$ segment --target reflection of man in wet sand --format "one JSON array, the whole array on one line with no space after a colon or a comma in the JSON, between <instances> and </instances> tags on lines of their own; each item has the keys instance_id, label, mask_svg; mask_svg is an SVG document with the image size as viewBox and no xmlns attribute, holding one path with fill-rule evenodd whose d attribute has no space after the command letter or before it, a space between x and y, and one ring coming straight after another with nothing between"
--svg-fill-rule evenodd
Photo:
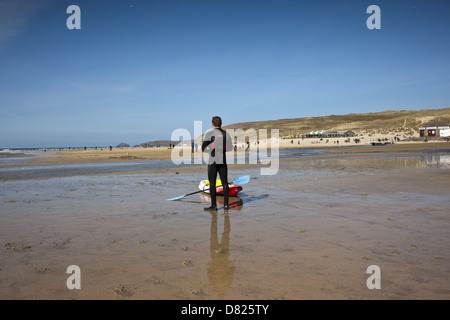
<instances>
[{"instance_id":1,"label":"reflection of man in wet sand","mask_svg":"<svg viewBox=\"0 0 450 320\"><path fill-rule=\"evenodd\" d=\"M229 248L230 224L229 215L225 213L224 220L224 229L220 245L218 240L217 219L217 213L212 212L210 247L210 252L211 260L208 267L207 273L208 279L210 284L215 287L218 293L219 297L225 297L226 293L226 289L233 281L234 272L236 268L233 262L229 260Z\"/></svg>"}]
</instances>

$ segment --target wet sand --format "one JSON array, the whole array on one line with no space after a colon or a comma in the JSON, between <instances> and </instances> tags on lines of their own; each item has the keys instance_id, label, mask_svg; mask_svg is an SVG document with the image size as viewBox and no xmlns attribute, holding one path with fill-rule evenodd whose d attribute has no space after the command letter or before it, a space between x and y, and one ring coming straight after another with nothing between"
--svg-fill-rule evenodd
<instances>
[{"instance_id":1,"label":"wet sand","mask_svg":"<svg viewBox=\"0 0 450 320\"><path fill-rule=\"evenodd\" d=\"M324 152L338 154L361 153L388 152L397 152L432 151L446 151L450 150L450 143L446 142L430 142L426 143L422 142L415 143L415 142L402 142L398 143L390 144L376 146L354 147L344 147L328 149L323 149Z\"/></svg>"},{"instance_id":2,"label":"wet sand","mask_svg":"<svg viewBox=\"0 0 450 320\"><path fill-rule=\"evenodd\" d=\"M76 150L56 152L47 152L29 162L30 165L41 165L64 164L92 163L107 162L121 162L136 161L159 160L166 160L171 159L171 149L164 147L160 147L156 148L135 148L113 149L111 151L107 149L89 150Z\"/></svg>"},{"instance_id":3,"label":"wet sand","mask_svg":"<svg viewBox=\"0 0 450 320\"><path fill-rule=\"evenodd\" d=\"M157 148L135 148L113 149L110 152L108 149L88 150L77 150L42 153L40 156L32 156L28 155L20 161L6 165L0 163L0 167L29 166L59 165L74 164L99 163L136 162L156 160L170 160L173 152L178 156L188 158L202 156L196 152L193 156L189 147L178 147L174 150L166 147L159 147ZM309 142L300 145L292 144L287 140L280 140L279 149L305 149L318 148L325 152L336 154L357 153L388 152L416 151L431 150L450 150L450 143L446 142L403 142L378 146L372 146L368 144L348 144L342 143L338 145L319 143L319 139L305 139ZM235 152L236 156L249 153L244 151ZM317 144L311 144L309 140L315 140ZM250 147L251 152L257 149L254 147Z\"/></svg>"},{"instance_id":4,"label":"wet sand","mask_svg":"<svg viewBox=\"0 0 450 320\"><path fill-rule=\"evenodd\" d=\"M196 194L179 201L169 202L165 200L197 189L198 182L205 177L204 167L147 171L133 174L112 174L0 182L0 299L450 299L450 250L447 243L450 230L449 208L450 172L448 152L418 153L383 153L346 154L281 160L278 175L261 177L258 166L231 165L229 175L231 180L248 173L253 177L239 198L233 198L233 208L226 214L221 207L216 215L201 210L208 205L208 196ZM366 269L371 265L378 265L381 270L381 290L368 290ZM68 290L66 268L77 264L81 270L81 290Z\"/></svg>"}]
</instances>

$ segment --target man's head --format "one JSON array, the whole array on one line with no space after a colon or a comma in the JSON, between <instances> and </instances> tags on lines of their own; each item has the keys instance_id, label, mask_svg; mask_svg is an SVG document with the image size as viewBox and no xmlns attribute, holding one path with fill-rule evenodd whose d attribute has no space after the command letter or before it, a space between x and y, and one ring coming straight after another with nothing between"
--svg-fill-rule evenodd
<instances>
[{"instance_id":1,"label":"man's head","mask_svg":"<svg viewBox=\"0 0 450 320\"><path fill-rule=\"evenodd\" d=\"M220 117L216 116L215 115L212 119L212 125L217 128L221 128L222 124L222 121Z\"/></svg>"}]
</instances>

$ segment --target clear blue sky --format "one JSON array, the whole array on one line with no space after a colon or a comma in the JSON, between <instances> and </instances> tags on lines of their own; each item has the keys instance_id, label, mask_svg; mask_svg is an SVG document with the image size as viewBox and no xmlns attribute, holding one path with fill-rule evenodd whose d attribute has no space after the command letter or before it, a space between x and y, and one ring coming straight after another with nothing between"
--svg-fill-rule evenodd
<instances>
[{"instance_id":1,"label":"clear blue sky","mask_svg":"<svg viewBox=\"0 0 450 320\"><path fill-rule=\"evenodd\" d=\"M132 145L156 139L170 139L173 130L184 127L193 133L193 120L203 120L205 130L209 128L211 116L221 115L225 125L239 122L404 109L436 109L450 106L450 1L422 0L347 0L343 1L257 0L151 0L72 1L58 0L0 0L0 147L101 146L126 142ZM81 10L81 30L69 30L66 26L67 6L77 4ZM377 4L381 10L381 30L369 30L366 26L367 6Z\"/></svg>"}]
</instances>

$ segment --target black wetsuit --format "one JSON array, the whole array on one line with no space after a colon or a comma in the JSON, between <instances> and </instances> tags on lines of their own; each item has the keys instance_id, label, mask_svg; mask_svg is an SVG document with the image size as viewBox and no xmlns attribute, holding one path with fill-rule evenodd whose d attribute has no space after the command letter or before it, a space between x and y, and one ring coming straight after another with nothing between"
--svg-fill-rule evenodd
<instances>
[{"instance_id":1,"label":"black wetsuit","mask_svg":"<svg viewBox=\"0 0 450 320\"><path fill-rule=\"evenodd\" d=\"M211 206L216 207L216 184L217 174L219 174L224 192L224 205L228 206L229 191L228 178L228 170L226 160L226 151L232 150L232 144L230 136L221 128L215 128L205 133L205 138L202 144L202 151L206 151L210 154L208 165L208 178L210 185Z\"/></svg>"}]
</instances>

